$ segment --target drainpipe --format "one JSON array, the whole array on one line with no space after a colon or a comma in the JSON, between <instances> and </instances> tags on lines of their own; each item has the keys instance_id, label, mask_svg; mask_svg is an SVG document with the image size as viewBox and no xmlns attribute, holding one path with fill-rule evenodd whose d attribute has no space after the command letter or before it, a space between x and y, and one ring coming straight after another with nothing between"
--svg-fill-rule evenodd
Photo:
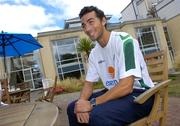
<instances>
[{"instance_id":1,"label":"drainpipe","mask_svg":"<svg viewBox=\"0 0 180 126\"><path fill-rule=\"evenodd\" d=\"M134 4L134 0L130 1L132 2L132 4L134 12L134 13L137 20L137 15Z\"/></svg>"}]
</instances>

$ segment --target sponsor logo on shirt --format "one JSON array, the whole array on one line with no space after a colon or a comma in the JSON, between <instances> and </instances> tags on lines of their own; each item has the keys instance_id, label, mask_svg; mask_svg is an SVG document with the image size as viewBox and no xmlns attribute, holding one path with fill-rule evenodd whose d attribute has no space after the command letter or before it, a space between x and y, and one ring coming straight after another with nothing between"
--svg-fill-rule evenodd
<instances>
[{"instance_id":1,"label":"sponsor logo on shirt","mask_svg":"<svg viewBox=\"0 0 180 126\"><path fill-rule=\"evenodd\" d=\"M119 82L116 80L108 80L110 81L106 81L106 86L110 87L111 85L113 87L114 86Z\"/></svg>"},{"instance_id":2,"label":"sponsor logo on shirt","mask_svg":"<svg viewBox=\"0 0 180 126\"><path fill-rule=\"evenodd\" d=\"M106 82L106 86L109 86L107 87L111 86L112 86L112 87L118 83L118 82L115 78L114 80L115 76L115 70L113 66L109 66L107 70L108 74L108 76L109 80L107 81Z\"/></svg>"},{"instance_id":3,"label":"sponsor logo on shirt","mask_svg":"<svg viewBox=\"0 0 180 126\"><path fill-rule=\"evenodd\" d=\"M105 62L105 60L101 60L97 62L99 63L97 64L100 64L104 62Z\"/></svg>"}]
</instances>

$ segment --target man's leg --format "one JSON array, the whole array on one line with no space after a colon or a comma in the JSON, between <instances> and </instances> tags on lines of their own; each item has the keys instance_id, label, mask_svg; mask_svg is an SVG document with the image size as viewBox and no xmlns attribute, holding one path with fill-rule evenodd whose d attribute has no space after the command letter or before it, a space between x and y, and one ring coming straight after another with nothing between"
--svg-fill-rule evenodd
<instances>
[{"instance_id":1,"label":"man's leg","mask_svg":"<svg viewBox=\"0 0 180 126\"><path fill-rule=\"evenodd\" d=\"M119 99L110 101L100 105L98 105L95 107L93 109L90 115L90 119L89 124L91 126L123 126L135 121L149 114L150 110L151 110L154 99L153 97L147 101L147 102L142 105L141 105L134 103L134 97L136 97L142 93L144 91L140 90L134 90L130 95L120 98Z\"/></svg>"},{"instance_id":2,"label":"man's leg","mask_svg":"<svg viewBox=\"0 0 180 126\"><path fill-rule=\"evenodd\" d=\"M68 105L67 112L69 121L69 125L72 126L84 126L82 125L87 126L87 124L84 124L78 123L76 116L76 114L74 112L75 102L78 100L72 102ZM105 93L105 91L99 91L95 93L90 97L90 100L93 96L93 98L101 95Z\"/></svg>"}]
</instances>

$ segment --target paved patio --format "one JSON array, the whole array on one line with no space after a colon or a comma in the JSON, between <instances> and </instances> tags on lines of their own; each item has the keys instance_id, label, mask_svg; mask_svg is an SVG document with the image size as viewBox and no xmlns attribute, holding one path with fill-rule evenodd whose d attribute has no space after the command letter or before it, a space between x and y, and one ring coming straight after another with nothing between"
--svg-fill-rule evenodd
<instances>
[{"instance_id":1,"label":"paved patio","mask_svg":"<svg viewBox=\"0 0 180 126\"><path fill-rule=\"evenodd\" d=\"M57 95L54 100L54 103L59 106L59 107L63 109L62 110L60 114L60 118L61 124L60 126L69 126L66 112L67 104L72 101L78 98L79 96L79 92L75 92L77 93L72 93ZM169 105L167 121L167 126L180 126L180 98L173 97L169 97ZM32 101L38 97L40 95L40 91L37 91L33 92L31 96L32 96Z\"/></svg>"}]
</instances>

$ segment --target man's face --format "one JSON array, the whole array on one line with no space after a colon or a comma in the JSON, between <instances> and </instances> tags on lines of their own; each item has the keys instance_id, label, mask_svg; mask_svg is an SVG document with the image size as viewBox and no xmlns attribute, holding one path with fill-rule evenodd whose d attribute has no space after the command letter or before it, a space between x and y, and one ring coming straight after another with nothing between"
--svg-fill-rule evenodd
<instances>
[{"instance_id":1,"label":"man's face","mask_svg":"<svg viewBox=\"0 0 180 126\"><path fill-rule=\"evenodd\" d=\"M105 19L101 20L98 18L97 17L95 12L93 11L91 12L90 12L84 15L84 17L83 15L81 19L83 31L87 34L92 41L99 40L101 38L105 27L104 26L106 22L106 20Z\"/></svg>"}]
</instances>

